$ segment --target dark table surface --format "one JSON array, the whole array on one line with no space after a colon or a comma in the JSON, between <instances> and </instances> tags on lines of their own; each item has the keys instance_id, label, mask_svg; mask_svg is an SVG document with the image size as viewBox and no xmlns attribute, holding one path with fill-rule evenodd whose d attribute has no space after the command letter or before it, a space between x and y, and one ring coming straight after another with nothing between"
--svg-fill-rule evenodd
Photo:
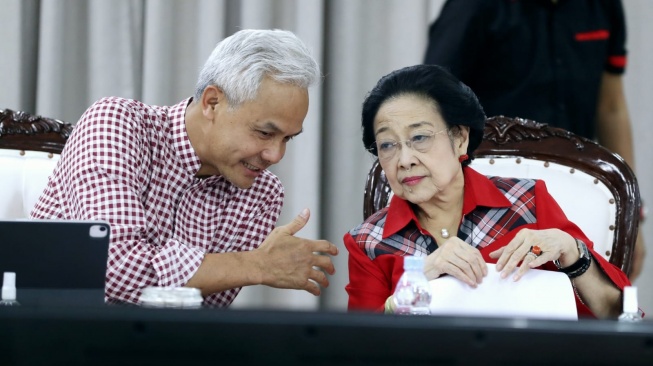
<instances>
[{"instance_id":1,"label":"dark table surface","mask_svg":"<svg viewBox=\"0 0 653 366\"><path fill-rule=\"evenodd\" d=\"M609 320L561 321L534 319L446 317L440 316L394 316L366 313L208 309L160 309L78 302L34 302L25 300L26 304L16 307L0 307L0 365L30 365L53 364L78 365L182 365L201 364L232 365L468 365L653 365L653 322L625 323Z\"/></svg>"}]
</instances>

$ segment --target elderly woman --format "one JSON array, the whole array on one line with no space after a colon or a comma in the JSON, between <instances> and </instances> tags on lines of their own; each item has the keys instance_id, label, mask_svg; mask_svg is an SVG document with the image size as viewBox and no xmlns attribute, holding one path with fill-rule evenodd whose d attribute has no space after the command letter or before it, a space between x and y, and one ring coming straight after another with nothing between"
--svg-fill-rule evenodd
<instances>
[{"instance_id":1,"label":"elderly woman","mask_svg":"<svg viewBox=\"0 0 653 366\"><path fill-rule=\"evenodd\" d=\"M363 142L368 150L378 157L394 195L388 207L379 211L343 236L349 255L349 283L346 287L350 310L393 311L392 293L403 270L403 256L426 256L424 272L429 280L448 274L476 288L488 273L487 263L496 263L496 268L506 280L517 281L531 268L565 272L570 277L575 290L579 316L616 317L621 311L621 290L630 283L625 274L592 250L593 245L578 227L567 219L560 207L548 192L544 181L518 178L487 177L473 170L469 165L482 138L485 120L483 109L472 91L443 68L432 65L418 65L394 71L381 79L364 101L362 115Z\"/></svg>"}]
</instances>

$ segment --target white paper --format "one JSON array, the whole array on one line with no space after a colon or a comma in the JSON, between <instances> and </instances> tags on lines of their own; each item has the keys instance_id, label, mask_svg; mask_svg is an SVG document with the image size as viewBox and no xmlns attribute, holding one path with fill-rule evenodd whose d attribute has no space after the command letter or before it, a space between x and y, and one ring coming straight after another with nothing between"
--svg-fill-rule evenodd
<instances>
[{"instance_id":1,"label":"white paper","mask_svg":"<svg viewBox=\"0 0 653 366\"><path fill-rule=\"evenodd\" d=\"M432 293L432 300L430 307L431 315L458 315L492 317L517 317L574 320L578 320L573 288L570 280L564 273L543 270L531 269L518 281L513 281L512 277L515 272L504 279L500 278L500 272L497 272L494 264L488 264L488 274L476 289L451 276L444 276L429 282Z\"/></svg>"}]
</instances>

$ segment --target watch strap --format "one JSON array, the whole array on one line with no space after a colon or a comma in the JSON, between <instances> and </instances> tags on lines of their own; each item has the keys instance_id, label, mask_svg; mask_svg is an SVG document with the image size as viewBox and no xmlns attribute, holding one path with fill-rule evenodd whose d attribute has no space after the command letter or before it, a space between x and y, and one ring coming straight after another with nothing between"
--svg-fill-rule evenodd
<instances>
[{"instance_id":1,"label":"watch strap","mask_svg":"<svg viewBox=\"0 0 653 366\"><path fill-rule=\"evenodd\" d=\"M587 246L584 242L578 239L575 239L580 255L579 259L576 262L569 266L564 268L561 266L558 260L555 260L554 263L559 270L564 273L568 275L568 277L572 279L581 275L586 272L589 268L591 264L591 255Z\"/></svg>"}]
</instances>

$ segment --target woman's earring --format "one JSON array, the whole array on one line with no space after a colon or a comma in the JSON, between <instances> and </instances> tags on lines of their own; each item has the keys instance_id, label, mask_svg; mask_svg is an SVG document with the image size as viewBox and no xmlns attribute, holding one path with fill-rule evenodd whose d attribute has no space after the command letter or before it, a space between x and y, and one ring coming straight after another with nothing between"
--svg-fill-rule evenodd
<instances>
[{"instance_id":1,"label":"woman's earring","mask_svg":"<svg viewBox=\"0 0 653 366\"><path fill-rule=\"evenodd\" d=\"M459 162L461 163L468 159L469 158L468 154L464 154L459 156Z\"/></svg>"}]
</instances>

